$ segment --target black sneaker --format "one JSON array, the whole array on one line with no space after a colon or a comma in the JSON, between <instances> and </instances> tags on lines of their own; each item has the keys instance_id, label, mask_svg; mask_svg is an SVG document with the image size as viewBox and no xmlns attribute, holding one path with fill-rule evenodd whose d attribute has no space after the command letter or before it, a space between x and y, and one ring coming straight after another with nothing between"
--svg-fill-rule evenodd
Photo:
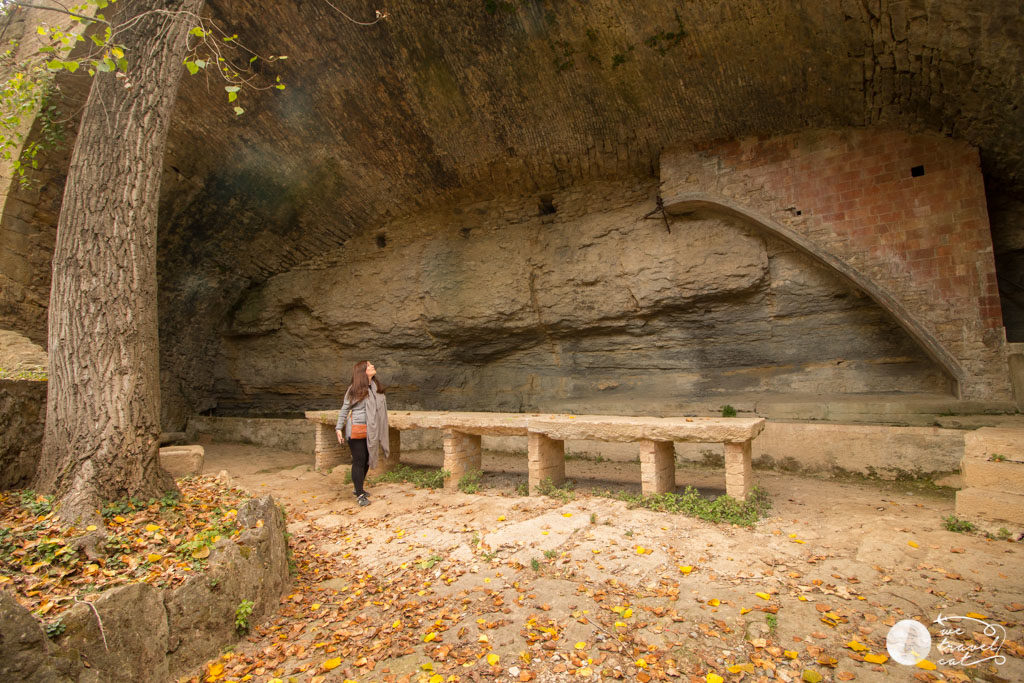
<instances>
[{"instance_id":1,"label":"black sneaker","mask_svg":"<svg viewBox=\"0 0 1024 683\"><path fill-rule=\"evenodd\" d=\"M358 505L364 507L370 505L370 501L365 493L364 494L360 494L357 498Z\"/></svg>"}]
</instances>

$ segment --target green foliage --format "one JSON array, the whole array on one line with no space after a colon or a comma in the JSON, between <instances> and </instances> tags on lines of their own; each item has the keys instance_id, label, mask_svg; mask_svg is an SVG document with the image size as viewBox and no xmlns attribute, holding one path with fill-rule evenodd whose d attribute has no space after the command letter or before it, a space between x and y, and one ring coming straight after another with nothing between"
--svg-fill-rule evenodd
<instances>
[{"instance_id":1,"label":"green foliage","mask_svg":"<svg viewBox=\"0 0 1024 683\"><path fill-rule=\"evenodd\" d=\"M515 489L517 494L521 496L529 496L529 485L528 481L522 481L516 485Z\"/></svg>"},{"instance_id":2,"label":"green foliage","mask_svg":"<svg viewBox=\"0 0 1024 683\"><path fill-rule=\"evenodd\" d=\"M48 375L46 370L22 370L18 371L6 370L0 367L0 379L37 381L47 381ZM29 182L23 172L19 177L19 181L23 178L25 183ZM3 152L0 152L0 156L3 156Z\"/></svg>"},{"instance_id":3,"label":"green foliage","mask_svg":"<svg viewBox=\"0 0 1024 683\"><path fill-rule=\"evenodd\" d=\"M49 514L52 510L53 496L37 495L33 490L24 490L20 492L20 498L21 506L30 512L34 515L39 516Z\"/></svg>"},{"instance_id":4,"label":"green foliage","mask_svg":"<svg viewBox=\"0 0 1024 683\"><path fill-rule=\"evenodd\" d=\"M596 525L597 523L597 514L591 511L589 521L591 525Z\"/></svg>"},{"instance_id":5,"label":"green foliage","mask_svg":"<svg viewBox=\"0 0 1024 683\"><path fill-rule=\"evenodd\" d=\"M1000 527L996 533L996 537L1001 540L1006 540L1010 538L1012 534L1008 529L1004 527Z\"/></svg>"},{"instance_id":6,"label":"green foliage","mask_svg":"<svg viewBox=\"0 0 1024 683\"><path fill-rule=\"evenodd\" d=\"M478 469L469 469L463 474L458 483L458 489L464 493L471 494L478 493L480 486L480 482L482 475L482 471Z\"/></svg>"},{"instance_id":7,"label":"green foliage","mask_svg":"<svg viewBox=\"0 0 1024 683\"><path fill-rule=\"evenodd\" d=\"M55 75L63 73L73 74L83 70L93 77L99 74L110 74L121 81L125 88L135 87L131 77L128 50L119 33L106 19L101 11L117 0L86 0L70 7L59 5L39 8L52 10L54 18L64 20L60 26L43 22L34 29L38 39L43 43L33 55L18 60L18 42L12 41L9 48L0 55L0 70L9 75L0 87L0 158L10 161L14 176L24 186L30 185L27 170L37 168L40 151L56 148L64 138L57 108L47 101L59 92ZM209 67L224 80L227 102L237 116L245 112L236 102L242 90L286 89L279 76L267 85L256 69L258 61L271 62L287 59L284 55L260 56L239 43L237 34L228 35L210 18L202 17L187 35L185 67L192 76ZM0 14L18 8L18 2L0 2ZM26 136L34 122L39 133L32 142L26 142ZM87 41L86 31L98 25L102 30L91 30ZM378 11L378 21L387 17Z\"/></svg>"},{"instance_id":8,"label":"green foliage","mask_svg":"<svg viewBox=\"0 0 1024 683\"><path fill-rule=\"evenodd\" d=\"M437 489L443 487L445 479L450 474L444 470L415 468L405 464L400 464L392 470L383 474L376 478L375 482L390 482L394 483L405 482L413 484L417 488L424 488Z\"/></svg>"},{"instance_id":9,"label":"green foliage","mask_svg":"<svg viewBox=\"0 0 1024 683\"><path fill-rule=\"evenodd\" d=\"M667 31L660 31L645 38L643 42L648 47L654 50L663 56L678 45L686 35L686 31L677 9L675 15L676 25L673 30Z\"/></svg>"},{"instance_id":10,"label":"green foliage","mask_svg":"<svg viewBox=\"0 0 1024 683\"><path fill-rule=\"evenodd\" d=\"M62 619L58 619L45 625L45 632L48 637L52 639L56 638L63 634L66 629L66 625L64 624Z\"/></svg>"},{"instance_id":11,"label":"green foliage","mask_svg":"<svg viewBox=\"0 0 1024 683\"><path fill-rule=\"evenodd\" d=\"M545 558L550 559L557 557L558 551L554 549L549 549L544 551Z\"/></svg>"},{"instance_id":12,"label":"green foliage","mask_svg":"<svg viewBox=\"0 0 1024 683\"><path fill-rule=\"evenodd\" d=\"M422 570L428 570L432 568L437 564L443 560L443 557L435 554L430 556L430 557L417 563L417 567Z\"/></svg>"},{"instance_id":13,"label":"green foliage","mask_svg":"<svg viewBox=\"0 0 1024 683\"><path fill-rule=\"evenodd\" d=\"M769 631L773 634L776 632L778 625L777 615L768 612L765 616L766 622L769 628Z\"/></svg>"},{"instance_id":14,"label":"green foliage","mask_svg":"<svg viewBox=\"0 0 1024 683\"><path fill-rule=\"evenodd\" d=\"M727 418L736 417L737 413L736 409L732 406L728 404L721 407L721 416Z\"/></svg>"},{"instance_id":15,"label":"green foliage","mask_svg":"<svg viewBox=\"0 0 1024 683\"><path fill-rule=\"evenodd\" d=\"M756 486L745 501L739 501L727 495L722 495L712 500L705 499L693 487L687 487L682 494L664 493L648 496L620 491L616 492L607 491L599 495L627 502L631 508L642 507L656 511L687 515L716 523L724 522L745 526L753 526L772 506L766 491Z\"/></svg>"},{"instance_id":16,"label":"green foliage","mask_svg":"<svg viewBox=\"0 0 1024 683\"><path fill-rule=\"evenodd\" d=\"M240 634L248 633L250 629L249 617L251 616L254 605L254 601L243 599L236 608L235 615L235 625L236 631Z\"/></svg>"},{"instance_id":17,"label":"green foliage","mask_svg":"<svg viewBox=\"0 0 1024 683\"><path fill-rule=\"evenodd\" d=\"M961 533L971 533L977 530L976 525L969 521L961 519L954 514L944 517L943 520L945 529L952 532Z\"/></svg>"},{"instance_id":18,"label":"green foliage","mask_svg":"<svg viewBox=\"0 0 1024 683\"><path fill-rule=\"evenodd\" d=\"M997 453L993 453L989 459L996 462L1004 462L1007 458L1005 455Z\"/></svg>"},{"instance_id":19,"label":"green foliage","mask_svg":"<svg viewBox=\"0 0 1024 683\"><path fill-rule=\"evenodd\" d=\"M538 572L541 567L540 561L536 558L531 558L530 564L531 568L534 572Z\"/></svg>"},{"instance_id":20,"label":"green foliage","mask_svg":"<svg viewBox=\"0 0 1024 683\"><path fill-rule=\"evenodd\" d=\"M555 485L550 477L545 477L534 490L541 495L559 499L566 503L575 498L574 485L571 481L567 480L560 485Z\"/></svg>"}]
</instances>

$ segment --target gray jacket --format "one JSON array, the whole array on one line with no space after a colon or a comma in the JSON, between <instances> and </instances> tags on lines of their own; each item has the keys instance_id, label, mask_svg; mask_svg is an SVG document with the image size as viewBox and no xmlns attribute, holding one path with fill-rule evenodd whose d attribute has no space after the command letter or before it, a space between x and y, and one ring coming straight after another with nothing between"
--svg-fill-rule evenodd
<instances>
[{"instance_id":1,"label":"gray jacket","mask_svg":"<svg viewBox=\"0 0 1024 683\"><path fill-rule=\"evenodd\" d=\"M350 399L349 391L346 392L336 425L336 431L344 430L344 439L351 439L351 423L367 424L367 445L369 453L369 468L375 468L379 455L382 451L385 459L390 457L389 430L386 399L384 394L376 392L376 383L372 382L371 390L364 399L353 404Z\"/></svg>"}]
</instances>

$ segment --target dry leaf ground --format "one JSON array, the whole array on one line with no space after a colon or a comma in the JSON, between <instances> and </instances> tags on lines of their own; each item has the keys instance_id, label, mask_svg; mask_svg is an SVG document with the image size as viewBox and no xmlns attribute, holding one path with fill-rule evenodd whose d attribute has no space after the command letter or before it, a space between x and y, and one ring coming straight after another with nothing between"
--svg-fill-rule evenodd
<instances>
[{"instance_id":1,"label":"dry leaf ground","mask_svg":"<svg viewBox=\"0 0 1024 683\"><path fill-rule=\"evenodd\" d=\"M755 475L774 500L770 515L752 528L715 525L686 517L629 508L625 503L579 493L570 501L515 495L515 486L526 480L524 456L486 454L480 494L417 489L408 484L380 484L371 488L372 506L357 507L342 472L324 475L311 471L311 456L235 444L207 444L207 472L229 471L233 484L259 494L270 492L287 507L297 575L277 614L190 680L402 681L561 680L861 680L1024 680L1021 616L1024 609L1021 544L946 531L941 519L954 511L950 493L911 492L883 484L838 482L765 472ZM943 655L933 646L922 669L888 660L884 640L891 624L912 617L929 625L939 614L982 617L1005 626L1008 640L998 651L1007 660L966 668L937 664ZM567 474L581 488L638 490L638 464L573 460L567 463ZM677 482L720 493L722 471L681 467ZM403 454L406 461L439 466L440 451ZM961 642L984 647L984 637L971 630Z\"/></svg>"}]
</instances>

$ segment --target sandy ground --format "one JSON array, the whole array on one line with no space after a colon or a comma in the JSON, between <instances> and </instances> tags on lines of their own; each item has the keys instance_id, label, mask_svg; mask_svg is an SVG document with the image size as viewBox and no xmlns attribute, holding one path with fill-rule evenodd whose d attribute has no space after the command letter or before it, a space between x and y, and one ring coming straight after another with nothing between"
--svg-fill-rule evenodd
<instances>
[{"instance_id":1,"label":"sandy ground","mask_svg":"<svg viewBox=\"0 0 1024 683\"><path fill-rule=\"evenodd\" d=\"M328 475L311 471L312 456L236 444L207 443L206 472L228 471L232 482L257 494L271 493L287 510L297 569L295 585L278 610L223 660L228 678L360 681L447 680L700 680L713 673L727 680L1024 680L1021 616L1024 612L1022 543L946 531L942 519L954 511L950 490L910 490L892 485L832 481L757 471L757 483L771 494L773 511L752 529L638 509L583 492L587 489L639 490L639 464L574 460L567 462L567 476L578 485L574 500L517 496L514 486L526 480L525 456L485 454L482 490L477 494L417 489L408 484L378 484L369 489L373 504L357 507L342 467ZM870 661L887 654L886 638L892 624L911 618L928 627L933 643L919 666ZM677 482L715 495L724 489L723 471L689 467L678 470ZM442 460L439 450L403 454L403 460L437 467ZM968 653L973 661L996 655L972 666L950 663Z\"/></svg>"}]
</instances>

